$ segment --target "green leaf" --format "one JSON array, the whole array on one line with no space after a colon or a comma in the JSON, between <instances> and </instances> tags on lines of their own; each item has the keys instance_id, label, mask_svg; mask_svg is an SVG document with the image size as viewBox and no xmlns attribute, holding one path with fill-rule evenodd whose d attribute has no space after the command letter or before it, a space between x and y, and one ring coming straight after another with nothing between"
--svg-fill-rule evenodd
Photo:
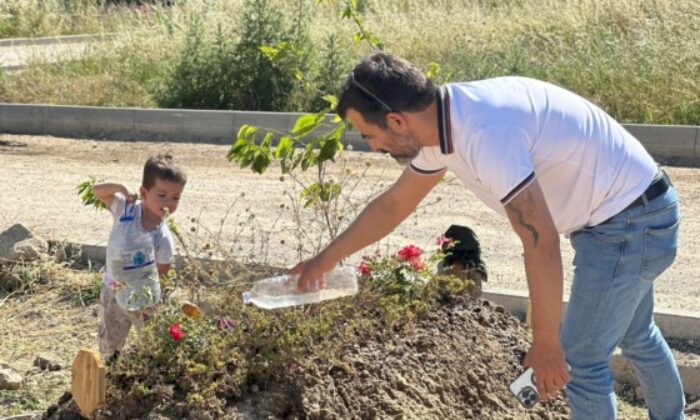
<instances>
[{"instance_id":1,"label":"green leaf","mask_svg":"<svg viewBox=\"0 0 700 420\"><path fill-rule=\"evenodd\" d=\"M333 182L327 182L322 185L320 192L319 197L321 201L327 203L339 196L341 190L341 186Z\"/></svg>"},{"instance_id":2,"label":"green leaf","mask_svg":"<svg viewBox=\"0 0 700 420\"><path fill-rule=\"evenodd\" d=\"M275 149L274 156L276 158L286 158L290 156L293 150L293 143L291 138L287 136L282 136L279 141Z\"/></svg>"},{"instance_id":3,"label":"green leaf","mask_svg":"<svg viewBox=\"0 0 700 420\"><path fill-rule=\"evenodd\" d=\"M434 62L429 62L428 64L428 68L426 72L427 77L432 79L436 77L440 72L440 66L438 63Z\"/></svg>"},{"instance_id":4,"label":"green leaf","mask_svg":"<svg viewBox=\"0 0 700 420\"><path fill-rule=\"evenodd\" d=\"M342 145L337 139L333 138L329 138L322 142L321 150L319 154L318 160L322 162L326 160L333 159L336 153L342 150Z\"/></svg>"},{"instance_id":5,"label":"green leaf","mask_svg":"<svg viewBox=\"0 0 700 420\"><path fill-rule=\"evenodd\" d=\"M325 120L326 116L325 112L321 113L303 115L297 119L293 128L292 132L298 138L304 137L312 132Z\"/></svg>"},{"instance_id":6,"label":"green leaf","mask_svg":"<svg viewBox=\"0 0 700 420\"><path fill-rule=\"evenodd\" d=\"M271 160L268 154L261 151L256 154L252 164L252 169L259 174L264 173L271 161Z\"/></svg>"},{"instance_id":7,"label":"green leaf","mask_svg":"<svg viewBox=\"0 0 700 420\"><path fill-rule=\"evenodd\" d=\"M239 156L247 151L249 144L245 139L237 139L232 146L229 151L227 155L227 160L232 161L237 160Z\"/></svg>"},{"instance_id":8,"label":"green leaf","mask_svg":"<svg viewBox=\"0 0 700 420\"><path fill-rule=\"evenodd\" d=\"M271 62L274 62L277 56L279 55L280 51L278 48L270 46L262 46L261 45L260 50Z\"/></svg>"},{"instance_id":9,"label":"green leaf","mask_svg":"<svg viewBox=\"0 0 700 420\"><path fill-rule=\"evenodd\" d=\"M329 103L332 110L334 110L337 106L338 102L338 98L334 95L332 95L328 94L330 95L325 95L321 98L324 100Z\"/></svg>"},{"instance_id":10,"label":"green leaf","mask_svg":"<svg viewBox=\"0 0 700 420\"><path fill-rule=\"evenodd\" d=\"M314 148L314 143L309 143L306 147L303 155L301 159L301 166L303 171L305 171L311 166L317 162L317 160Z\"/></svg>"},{"instance_id":11,"label":"green leaf","mask_svg":"<svg viewBox=\"0 0 700 420\"><path fill-rule=\"evenodd\" d=\"M306 200L304 207L307 208L313 205L318 202L321 186L317 183L315 183L310 185L306 188L301 191L300 196L301 198Z\"/></svg>"},{"instance_id":12,"label":"green leaf","mask_svg":"<svg viewBox=\"0 0 700 420\"><path fill-rule=\"evenodd\" d=\"M263 139L260 146L261 149L266 149L269 153L271 143L274 136L272 132L268 132Z\"/></svg>"}]
</instances>

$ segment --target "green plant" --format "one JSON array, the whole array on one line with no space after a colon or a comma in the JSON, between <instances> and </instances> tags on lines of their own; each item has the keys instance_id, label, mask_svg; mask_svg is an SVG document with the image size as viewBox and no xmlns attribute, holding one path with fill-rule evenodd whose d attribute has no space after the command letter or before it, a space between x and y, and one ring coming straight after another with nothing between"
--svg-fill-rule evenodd
<instances>
[{"instance_id":1,"label":"green plant","mask_svg":"<svg viewBox=\"0 0 700 420\"><path fill-rule=\"evenodd\" d=\"M422 249L415 245L409 245L399 249L394 255L383 255L378 252L372 255L363 256L362 261L358 267L359 272L366 281L370 289L379 294L378 302L383 311L385 320L389 325L396 326L403 325L417 316L423 315L429 308L432 301L436 299L441 302L449 302L457 296L470 294L476 286L474 282L468 279L463 279L448 275L436 274L438 263L446 256L441 247L426 257Z\"/></svg>"},{"instance_id":2,"label":"green plant","mask_svg":"<svg viewBox=\"0 0 700 420\"><path fill-rule=\"evenodd\" d=\"M92 206L99 210L105 210L106 208L105 204L99 199L95 196L93 190L93 186L97 183L103 181L91 175L88 179L79 183L76 188L79 196L84 205L88 206Z\"/></svg>"},{"instance_id":3,"label":"green plant","mask_svg":"<svg viewBox=\"0 0 700 420\"><path fill-rule=\"evenodd\" d=\"M200 15L191 16L184 49L179 62L160 93L159 102L164 107L245 110L286 110L293 86L293 77L282 70L283 63L273 63L266 59L260 47L283 42L300 42L305 44L303 31L304 21L300 18L295 19L295 26L289 28L278 10L273 7L270 0L246 0L243 6L240 26L228 29L219 23L213 35L209 35ZM295 66L304 66L305 55L288 58L293 61Z\"/></svg>"}]
</instances>

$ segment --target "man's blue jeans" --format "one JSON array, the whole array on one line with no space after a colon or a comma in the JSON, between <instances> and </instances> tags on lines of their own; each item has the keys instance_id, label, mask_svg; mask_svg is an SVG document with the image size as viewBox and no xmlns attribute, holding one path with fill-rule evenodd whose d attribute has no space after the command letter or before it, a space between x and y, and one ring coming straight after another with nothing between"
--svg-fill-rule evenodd
<instances>
[{"instance_id":1,"label":"man's blue jeans","mask_svg":"<svg viewBox=\"0 0 700 420\"><path fill-rule=\"evenodd\" d=\"M676 192L672 186L666 192L649 203L622 212L602 224L581 229L571 234L571 242L575 252L574 263L575 271L569 304L561 330L561 338L567 361L571 366L571 381L566 388L571 410L571 418L575 420L604 420L616 418L616 401L610 364L614 349L618 346L632 363L643 390L651 419L683 419L684 397L681 380L671 352L653 319L654 297L653 288L655 279L672 264L675 258L678 240L679 212Z\"/></svg>"}]
</instances>

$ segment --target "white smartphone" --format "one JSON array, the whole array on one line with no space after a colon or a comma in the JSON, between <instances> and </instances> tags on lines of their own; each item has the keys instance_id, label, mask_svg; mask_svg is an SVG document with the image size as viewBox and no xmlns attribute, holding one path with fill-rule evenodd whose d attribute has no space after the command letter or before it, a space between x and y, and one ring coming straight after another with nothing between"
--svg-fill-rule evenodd
<instances>
[{"instance_id":1,"label":"white smartphone","mask_svg":"<svg viewBox=\"0 0 700 420\"><path fill-rule=\"evenodd\" d=\"M534 371L532 367L529 367L509 385L510 390L516 397L524 407L528 409L533 407L538 402L540 398L535 381ZM570 373L571 367L567 362L567 368Z\"/></svg>"},{"instance_id":2,"label":"white smartphone","mask_svg":"<svg viewBox=\"0 0 700 420\"><path fill-rule=\"evenodd\" d=\"M532 367L529 367L511 383L509 387L511 392L515 395L523 407L528 409L533 407L539 400L539 395L535 384L534 371Z\"/></svg>"}]
</instances>

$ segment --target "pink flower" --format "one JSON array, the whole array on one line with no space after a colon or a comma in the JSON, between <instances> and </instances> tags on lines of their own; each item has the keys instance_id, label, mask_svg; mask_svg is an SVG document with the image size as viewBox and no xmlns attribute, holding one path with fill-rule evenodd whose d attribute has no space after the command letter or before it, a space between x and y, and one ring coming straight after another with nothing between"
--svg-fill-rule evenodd
<instances>
[{"instance_id":1,"label":"pink flower","mask_svg":"<svg viewBox=\"0 0 700 420\"><path fill-rule=\"evenodd\" d=\"M448 249L454 246L454 241L450 238L447 237L443 235L436 237L436 245L441 246L442 248L443 244Z\"/></svg>"},{"instance_id":2,"label":"pink flower","mask_svg":"<svg viewBox=\"0 0 700 420\"><path fill-rule=\"evenodd\" d=\"M411 244L399 250L397 254L398 258L403 261L407 262L411 262L416 259L420 258L422 251L419 247Z\"/></svg>"},{"instance_id":3,"label":"pink flower","mask_svg":"<svg viewBox=\"0 0 700 420\"><path fill-rule=\"evenodd\" d=\"M234 330L236 326L234 322L229 319L225 317L220 317L217 322L219 330L224 331Z\"/></svg>"},{"instance_id":4,"label":"pink flower","mask_svg":"<svg viewBox=\"0 0 700 420\"><path fill-rule=\"evenodd\" d=\"M371 268L367 262L363 261L363 262L359 264L358 269L359 273L363 276L370 276L371 274Z\"/></svg>"},{"instance_id":5,"label":"pink flower","mask_svg":"<svg viewBox=\"0 0 700 420\"><path fill-rule=\"evenodd\" d=\"M181 324L178 322L171 324L168 328L168 332L171 337L175 342L179 342L180 341L184 338L184 334L181 329Z\"/></svg>"},{"instance_id":6,"label":"pink flower","mask_svg":"<svg viewBox=\"0 0 700 420\"><path fill-rule=\"evenodd\" d=\"M410 261L411 267L414 269L419 271L424 269L426 265L417 258L415 259Z\"/></svg>"}]
</instances>

